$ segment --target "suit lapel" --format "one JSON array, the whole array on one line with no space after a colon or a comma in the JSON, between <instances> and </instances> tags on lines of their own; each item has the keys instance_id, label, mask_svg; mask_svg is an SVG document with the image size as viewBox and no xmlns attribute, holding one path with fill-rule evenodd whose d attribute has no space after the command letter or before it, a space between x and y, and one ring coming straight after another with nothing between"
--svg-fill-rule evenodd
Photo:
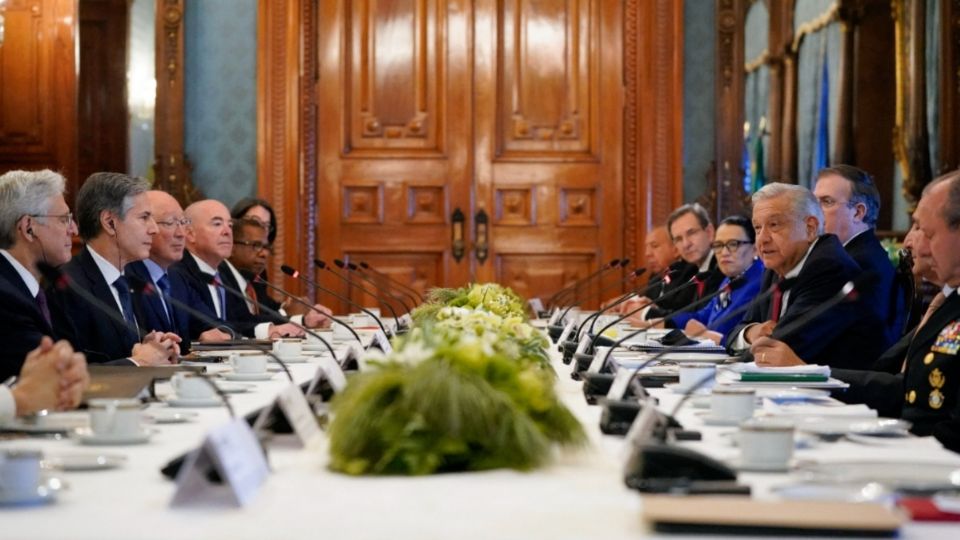
<instances>
[{"instance_id":1,"label":"suit lapel","mask_svg":"<svg viewBox=\"0 0 960 540\"><path fill-rule=\"evenodd\" d=\"M122 320L123 316L110 289L113 286L107 283L86 246L81 249L79 256L80 262L80 268L89 284L89 291L106 306L103 306ZM134 331L114 318L108 316L108 321L118 335L121 340L133 339L134 342L140 342L139 338Z\"/></svg>"},{"instance_id":2,"label":"suit lapel","mask_svg":"<svg viewBox=\"0 0 960 540\"><path fill-rule=\"evenodd\" d=\"M24 304L30 307L31 316L36 319L47 334L57 337L50 324L41 312L36 300L31 294L26 284L21 276L5 257L0 256L0 275L9 283L11 292L15 294L21 298Z\"/></svg>"}]
</instances>

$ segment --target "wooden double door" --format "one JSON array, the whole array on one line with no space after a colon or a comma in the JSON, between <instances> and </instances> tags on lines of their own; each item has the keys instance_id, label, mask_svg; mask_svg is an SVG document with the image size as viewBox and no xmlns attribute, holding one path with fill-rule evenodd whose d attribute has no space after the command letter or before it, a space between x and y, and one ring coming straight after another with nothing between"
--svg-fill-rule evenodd
<instances>
[{"instance_id":1,"label":"wooden double door","mask_svg":"<svg viewBox=\"0 0 960 540\"><path fill-rule=\"evenodd\" d=\"M363 261L422 291L433 286L458 286L471 281L497 281L528 297L548 294L623 253L623 30L621 1L592 0L341 0L320 3L317 86L318 150L316 250L321 259ZM370 305L374 303L354 290L350 294Z\"/></svg>"}]
</instances>

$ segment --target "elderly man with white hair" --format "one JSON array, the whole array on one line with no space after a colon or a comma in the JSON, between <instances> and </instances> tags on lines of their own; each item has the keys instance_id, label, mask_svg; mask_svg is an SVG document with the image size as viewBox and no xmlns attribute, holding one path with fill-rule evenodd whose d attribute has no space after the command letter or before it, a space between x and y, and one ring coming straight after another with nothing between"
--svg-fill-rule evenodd
<instances>
[{"instance_id":1,"label":"elderly man with white hair","mask_svg":"<svg viewBox=\"0 0 960 540\"><path fill-rule=\"evenodd\" d=\"M823 215L818 201L808 189L793 184L773 183L765 186L753 195L753 225L756 232L757 251L767 269L761 290L765 291L777 284L775 291L760 301L747 312L742 323L731 332L727 345L731 353L739 354L770 340L781 341L810 363L852 368L865 368L871 365L885 348L885 341L876 338L882 335L884 327L874 308L854 300L838 304L793 331L785 332L785 328L838 293L845 284L861 274L861 269L846 252L837 237L823 232ZM756 357L761 364L767 359Z\"/></svg>"}]
</instances>

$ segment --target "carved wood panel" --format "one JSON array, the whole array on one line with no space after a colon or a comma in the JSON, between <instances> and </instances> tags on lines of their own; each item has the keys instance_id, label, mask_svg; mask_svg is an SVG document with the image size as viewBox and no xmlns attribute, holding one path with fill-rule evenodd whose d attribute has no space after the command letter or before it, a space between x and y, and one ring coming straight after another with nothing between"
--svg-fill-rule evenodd
<instances>
[{"instance_id":1,"label":"carved wood panel","mask_svg":"<svg viewBox=\"0 0 960 540\"><path fill-rule=\"evenodd\" d=\"M501 158L523 157L526 152L557 153L570 160L572 154L584 154L580 158L593 159L598 101L589 99L597 94L599 54L598 0L507 0L499 4L497 54L499 65L497 85L499 124L497 144Z\"/></svg>"},{"instance_id":2,"label":"carved wood panel","mask_svg":"<svg viewBox=\"0 0 960 540\"><path fill-rule=\"evenodd\" d=\"M498 256L496 263L502 284L510 287L522 297L529 298L542 295L544 291L557 291L594 272L599 264L596 257L591 254L558 256L531 253L519 254Z\"/></svg>"},{"instance_id":3,"label":"carved wood panel","mask_svg":"<svg viewBox=\"0 0 960 540\"><path fill-rule=\"evenodd\" d=\"M344 64L349 71L345 92L349 117L346 123L349 130L347 154L364 150L410 149L437 151L442 129L439 101L444 83L443 61L446 57L445 30L446 3L438 0L359 0L346 3L348 25L343 28L348 45Z\"/></svg>"},{"instance_id":4,"label":"carved wood panel","mask_svg":"<svg viewBox=\"0 0 960 540\"><path fill-rule=\"evenodd\" d=\"M426 296L426 292L442 279L444 263L442 253L434 252L374 252L352 251L345 254L347 260L356 264L362 261L394 280L409 285L422 296ZM382 314L389 314L389 308L358 288L346 286L340 282L346 291L352 300L365 306L380 307ZM378 292L373 286L356 276L348 276L362 287L372 292ZM383 286L385 280L371 279L378 285ZM399 295L405 304L410 304L409 299ZM399 306L391 301L395 309ZM388 285L387 289L392 290Z\"/></svg>"},{"instance_id":5,"label":"carved wood panel","mask_svg":"<svg viewBox=\"0 0 960 540\"><path fill-rule=\"evenodd\" d=\"M29 169L48 168L61 171L68 180L68 193L76 193L79 182L77 175L77 90L75 44L76 3L71 0L10 0L4 5L5 35L0 51L0 171L21 168Z\"/></svg>"}]
</instances>

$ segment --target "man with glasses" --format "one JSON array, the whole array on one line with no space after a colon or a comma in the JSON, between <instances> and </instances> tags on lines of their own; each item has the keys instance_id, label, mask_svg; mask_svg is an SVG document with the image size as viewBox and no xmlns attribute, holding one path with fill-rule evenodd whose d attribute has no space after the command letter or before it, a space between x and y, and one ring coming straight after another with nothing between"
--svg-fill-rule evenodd
<instances>
[{"instance_id":1,"label":"man with glasses","mask_svg":"<svg viewBox=\"0 0 960 540\"><path fill-rule=\"evenodd\" d=\"M879 193L870 175L861 169L848 165L841 164L819 170L814 192L823 211L825 232L836 235L848 253L864 271L874 272L877 276L876 286L864 301L874 309L886 324L885 341L887 345L897 342L904 330L904 298L902 289L895 280L895 270L887 254L874 233L880 207Z\"/></svg>"},{"instance_id":2,"label":"man with glasses","mask_svg":"<svg viewBox=\"0 0 960 540\"><path fill-rule=\"evenodd\" d=\"M244 218L234 221L234 246L231 256L223 264L230 272L238 285L248 299L247 304L248 310L253 314L259 313L258 302L272 310L285 313L283 306L272 298L263 282L256 279L257 276L263 276L272 247L268 242L268 227L256 218ZM310 328L327 327L331 324L329 317L333 313L324 306L317 304L304 313L291 317L292 321Z\"/></svg>"},{"instance_id":3,"label":"man with glasses","mask_svg":"<svg viewBox=\"0 0 960 540\"><path fill-rule=\"evenodd\" d=\"M835 235L823 233L823 216L819 202L808 189L792 184L772 183L766 185L753 195L753 221L757 251L766 268L761 291L773 291L746 312L743 322L734 329L726 341L730 354L740 354L749 351L759 363L766 361L762 348L767 341L780 341L812 363L861 369L869 367L884 349L883 325L877 315L858 301L841 302L806 323L797 331L788 331L793 321L804 320L808 313L834 297L846 283L862 273ZM861 293L866 292L872 284L865 284Z\"/></svg>"},{"instance_id":4,"label":"man with glasses","mask_svg":"<svg viewBox=\"0 0 960 540\"><path fill-rule=\"evenodd\" d=\"M77 195L77 220L79 233L85 245L62 269L74 286L52 290L64 309L52 310L54 327L72 325L75 329L74 346L85 354L89 363L104 363L125 358L121 363L140 365L165 365L178 361L180 337L173 333L153 332L139 328L133 307L131 292L122 270L129 263L147 258L157 227L146 193L147 185L145 180L118 173L101 172L92 174L84 183ZM99 301L104 309L96 309L77 289L85 290ZM104 310L115 314L110 317Z\"/></svg>"},{"instance_id":5,"label":"man with glasses","mask_svg":"<svg viewBox=\"0 0 960 540\"><path fill-rule=\"evenodd\" d=\"M186 282L202 300L202 308L211 318L223 321L226 326L243 335L260 339L288 336L303 336L303 330L295 325L266 313L252 313L245 303L227 290L244 291L224 263L231 255L234 247L233 232L233 222L227 208L219 201L208 199L193 203L185 210L185 215L190 221L186 233L186 253L182 260L173 266L174 270L182 275Z\"/></svg>"},{"instance_id":6,"label":"man with glasses","mask_svg":"<svg viewBox=\"0 0 960 540\"><path fill-rule=\"evenodd\" d=\"M152 286L154 292L134 291L133 304L141 329L147 331L172 332L182 337L181 350L185 355L192 339L207 342L223 341L230 338L230 334L216 328L210 328L207 323L191 316L184 310L166 299L166 295L189 306L201 306L202 301L187 284L180 274L169 271L171 266L180 261L184 255L186 231L190 223L177 200L166 192L155 190L147 192L147 199L151 207L158 230L151 243L150 256L145 260L128 263L124 273Z\"/></svg>"},{"instance_id":7,"label":"man with glasses","mask_svg":"<svg viewBox=\"0 0 960 540\"><path fill-rule=\"evenodd\" d=\"M670 265L662 278L663 287L656 287L648 292L647 296L631 300L622 311L629 312L643 305L650 305L628 320L635 324L646 324L642 321L659 319L682 308L691 304L700 298L716 291L725 277L717 267L717 262L710 247L714 238L715 230L705 209L697 203L683 205L672 212L668 218L667 227L670 237L680 256L680 260ZM706 277L698 279L697 275L702 273Z\"/></svg>"}]
</instances>

